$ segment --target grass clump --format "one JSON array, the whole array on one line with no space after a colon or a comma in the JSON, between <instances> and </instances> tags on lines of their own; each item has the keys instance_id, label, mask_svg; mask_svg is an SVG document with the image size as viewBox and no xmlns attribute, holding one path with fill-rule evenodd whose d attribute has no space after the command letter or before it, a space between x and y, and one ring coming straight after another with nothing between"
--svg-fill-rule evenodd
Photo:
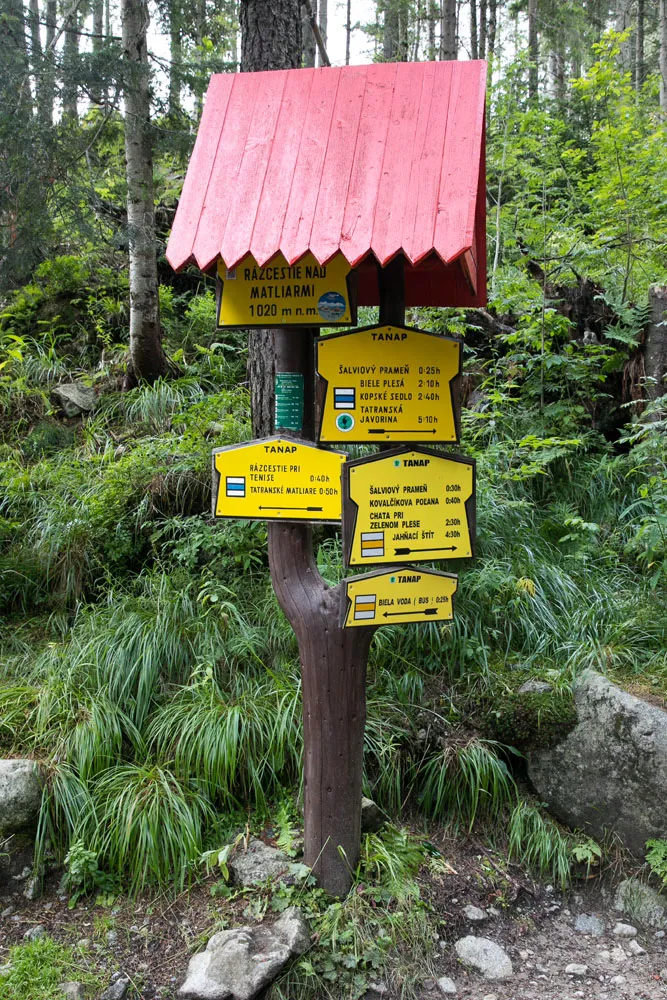
<instances>
[{"instance_id":1,"label":"grass clump","mask_svg":"<svg viewBox=\"0 0 667 1000\"><path fill-rule=\"evenodd\" d=\"M522 863L543 875L547 875L562 888L566 887L570 880L572 856L572 842L551 819L545 818L538 808L525 801L519 801L509 817L508 831L509 835L508 848L509 857L515 857Z\"/></svg>"},{"instance_id":2,"label":"grass clump","mask_svg":"<svg viewBox=\"0 0 667 1000\"><path fill-rule=\"evenodd\" d=\"M63 995L60 985L63 981L79 981L93 993L100 990L103 985L99 976L93 970L93 963L88 961L84 953L47 937L32 942L12 947L9 956L10 971L0 977L0 1000L62 1000Z\"/></svg>"}]
</instances>

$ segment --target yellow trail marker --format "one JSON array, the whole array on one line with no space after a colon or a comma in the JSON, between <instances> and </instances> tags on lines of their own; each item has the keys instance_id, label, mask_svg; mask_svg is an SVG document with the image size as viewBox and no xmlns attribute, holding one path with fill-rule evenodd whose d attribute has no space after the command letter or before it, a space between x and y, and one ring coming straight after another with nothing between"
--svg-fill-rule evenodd
<instances>
[{"instance_id":1,"label":"yellow trail marker","mask_svg":"<svg viewBox=\"0 0 667 1000\"><path fill-rule=\"evenodd\" d=\"M323 442L367 443L396 442L456 442L459 435L459 409L458 392L461 361L461 341L409 328L386 325L332 335L317 339L317 371L324 384L325 394L321 417L319 440Z\"/></svg>"},{"instance_id":2,"label":"yellow trail marker","mask_svg":"<svg viewBox=\"0 0 667 1000\"><path fill-rule=\"evenodd\" d=\"M341 253L324 265L320 265L312 254L308 253L291 266L280 253L262 268L248 255L236 268L228 270L222 261L217 264L219 281L217 321L218 327L269 327L296 325L315 326L351 325L356 319L351 308L347 279L351 267Z\"/></svg>"},{"instance_id":3,"label":"yellow trail marker","mask_svg":"<svg viewBox=\"0 0 667 1000\"><path fill-rule=\"evenodd\" d=\"M343 454L324 450L287 437L274 437L213 450L213 513L215 517L289 521L327 521L336 522L341 520L341 468L346 458Z\"/></svg>"},{"instance_id":4,"label":"yellow trail marker","mask_svg":"<svg viewBox=\"0 0 667 1000\"><path fill-rule=\"evenodd\" d=\"M475 460L414 447L398 449L346 463L343 469L343 546L347 565L369 565L383 563L414 562L471 557L474 553L475 517Z\"/></svg>"},{"instance_id":5,"label":"yellow trail marker","mask_svg":"<svg viewBox=\"0 0 667 1000\"><path fill-rule=\"evenodd\" d=\"M342 623L344 628L375 626L408 622L435 621L448 621L454 619L453 599L458 586L458 576L429 570L419 570L412 566L394 568L388 571L379 571L346 579L342 607Z\"/></svg>"}]
</instances>

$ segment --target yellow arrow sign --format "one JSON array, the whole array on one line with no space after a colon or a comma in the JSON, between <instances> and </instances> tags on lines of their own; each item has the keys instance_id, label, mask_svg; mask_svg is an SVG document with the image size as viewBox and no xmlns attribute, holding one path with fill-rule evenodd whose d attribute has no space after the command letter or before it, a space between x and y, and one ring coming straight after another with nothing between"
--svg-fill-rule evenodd
<instances>
[{"instance_id":1,"label":"yellow arrow sign","mask_svg":"<svg viewBox=\"0 0 667 1000\"><path fill-rule=\"evenodd\" d=\"M218 327L286 326L291 325L320 326L351 325L355 320L354 312L351 308L347 280L351 267L341 253L324 265L320 265L312 254L308 253L291 266L280 253L262 268L248 255L235 269L227 269L222 261L218 263L219 290L218 311Z\"/></svg>"},{"instance_id":2,"label":"yellow arrow sign","mask_svg":"<svg viewBox=\"0 0 667 1000\"><path fill-rule=\"evenodd\" d=\"M332 335L317 339L317 371L326 386L318 440L325 442L366 443L395 442L452 442L458 440L459 426L458 392L461 361L460 341L414 329L387 325Z\"/></svg>"},{"instance_id":3,"label":"yellow arrow sign","mask_svg":"<svg viewBox=\"0 0 667 1000\"><path fill-rule=\"evenodd\" d=\"M346 463L343 472L343 544L347 565L354 565L458 559L472 556L475 530L475 462L459 456L445 455L423 448L403 448Z\"/></svg>"},{"instance_id":4,"label":"yellow arrow sign","mask_svg":"<svg viewBox=\"0 0 667 1000\"><path fill-rule=\"evenodd\" d=\"M453 617L453 599L458 586L458 578L454 575L428 570L419 570L412 566L396 567L389 571L380 571L346 579L342 613L343 628L363 627L410 622L433 621L450 621Z\"/></svg>"},{"instance_id":5,"label":"yellow arrow sign","mask_svg":"<svg viewBox=\"0 0 667 1000\"><path fill-rule=\"evenodd\" d=\"M283 437L272 437L237 446L215 449L213 453L213 514L218 517L260 520L301 521L341 521L341 468L347 457L337 452L326 451L300 441Z\"/></svg>"}]
</instances>

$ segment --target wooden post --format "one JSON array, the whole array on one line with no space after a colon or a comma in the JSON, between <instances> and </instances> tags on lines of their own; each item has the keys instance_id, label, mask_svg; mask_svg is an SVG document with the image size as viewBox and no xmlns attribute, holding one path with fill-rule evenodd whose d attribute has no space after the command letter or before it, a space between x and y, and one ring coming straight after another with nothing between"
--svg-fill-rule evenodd
<instances>
[{"instance_id":1,"label":"wooden post","mask_svg":"<svg viewBox=\"0 0 667 1000\"><path fill-rule=\"evenodd\" d=\"M304 731L304 858L327 893L339 896L348 892L359 856L361 829L361 810L365 708L366 666L373 629L345 630L340 625L342 586L329 587L320 575L315 562L311 525L270 523L268 531L270 572L276 596L297 637L301 665ZM284 328L274 331L275 371L301 373L304 378L304 420L301 434L290 429L289 434L313 441L315 421L314 329Z\"/></svg>"},{"instance_id":2,"label":"wooden post","mask_svg":"<svg viewBox=\"0 0 667 1000\"><path fill-rule=\"evenodd\" d=\"M302 681L304 749L304 858L327 893L340 896L348 891L359 856L361 832L361 810L364 732L366 713L366 665L374 628L343 629L340 620L343 584L330 588L320 575L315 562L311 525L270 523L268 527L269 564L273 586L280 605L295 632L299 647ZM302 432L289 431L289 435L315 440L315 373L314 340L316 329L280 328L273 332L274 373L289 372L304 376L304 410ZM381 323L405 324L404 261L402 255L378 272Z\"/></svg>"}]
</instances>

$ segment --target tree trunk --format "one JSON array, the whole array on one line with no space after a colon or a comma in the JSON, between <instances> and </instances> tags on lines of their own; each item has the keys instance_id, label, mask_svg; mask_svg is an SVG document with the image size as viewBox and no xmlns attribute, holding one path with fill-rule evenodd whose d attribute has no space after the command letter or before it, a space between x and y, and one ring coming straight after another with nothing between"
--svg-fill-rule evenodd
<instances>
[{"instance_id":1,"label":"tree trunk","mask_svg":"<svg viewBox=\"0 0 667 1000\"><path fill-rule=\"evenodd\" d=\"M650 316L645 340L644 353L645 372L647 377L647 395L650 400L655 400L667 393L667 384L665 380L667 373L667 287L656 286L650 287L649 296Z\"/></svg>"},{"instance_id":2,"label":"tree trunk","mask_svg":"<svg viewBox=\"0 0 667 1000\"><path fill-rule=\"evenodd\" d=\"M409 47L410 5L409 0L399 0L397 5L398 15L398 42L396 54L397 61L408 61L409 57Z\"/></svg>"},{"instance_id":3,"label":"tree trunk","mask_svg":"<svg viewBox=\"0 0 667 1000\"><path fill-rule=\"evenodd\" d=\"M441 41L441 60L456 60L457 56L457 13L456 0L442 0Z\"/></svg>"},{"instance_id":4,"label":"tree trunk","mask_svg":"<svg viewBox=\"0 0 667 1000\"><path fill-rule=\"evenodd\" d=\"M645 31L645 0L637 0L637 15L636 38L635 65L635 86L638 95L640 92L644 81L645 71L644 41Z\"/></svg>"},{"instance_id":5,"label":"tree trunk","mask_svg":"<svg viewBox=\"0 0 667 1000\"><path fill-rule=\"evenodd\" d=\"M347 0L346 9L346 24L345 22L346 36L345 65L350 65L351 34L352 30L351 15L351 0Z\"/></svg>"},{"instance_id":6,"label":"tree trunk","mask_svg":"<svg viewBox=\"0 0 667 1000\"><path fill-rule=\"evenodd\" d=\"M479 58L484 59L486 58L487 25L487 0L480 0L479 11Z\"/></svg>"},{"instance_id":7,"label":"tree trunk","mask_svg":"<svg viewBox=\"0 0 667 1000\"><path fill-rule=\"evenodd\" d=\"M55 53L53 47L56 29L57 9L57 0L47 0L46 7L46 30L44 55L40 86L38 90L38 111L41 121L46 125L51 125L53 121L53 110L55 91Z\"/></svg>"},{"instance_id":8,"label":"tree trunk","mask_svg":"<svg viewBox=\"0 0 667 1000\"><path fill-rule=\"evenodd\" d=\"M79 33L79 16L78 11L74 10L67 20L63 50L63 87L62 94L63 116L72 120L76 120L78 116L78 79Z\"/></svg>"},{"instance_id":9,"label":"tree trunk","mask_svg":"<svg viewBox=\"0 0 667 1000\"><path fill-rule=\"evenodd\" d=\"M155 233L152 147L150 123L150 78L146 40L149 18L146 0L121 0L123 63L123 84L125 111L124 123L126 164L130 289L130 364L126 381L128 387L140 379L150 382L167 373L167 361L161 345Z\"/></svg>"},{"instance_id":10,"label":"tree trunk","mask_svg":"<svg viewBox=\"0 0 667 1000\"><path fill-rule=\"evenodd\" d=\"M433 61L437 58L436 37L436 22L438 18L438 9L435 0L429 0L428 17L428 55L427 57L429 61Z\"/></svg>"},{"instance_id":11,"label":"tree trunk","mask_svg":"<svg viewBox=\"0 0 667 1000\"><path fill-rule=\"evenodd\" d=\"M181 11L176 1L172 0L169 7L169 28L170 50L169 83L168 99L169 115L178 116L181 111L182 49L182 42Z\"/></svg>"},{"instance_id":12,"label":"tree trunk","mask_svg":"<svg viewBox=\"0 0 667 1000\"><path fill-rule=\"evenodd\" d=\"M528 0L528 44L530 65L529 66L528 87L529 99L531 103L536 104L538 96L538 66L539 52L537 18L537 0Z\"/></svg>"},{"instance_id":13,"label":"tree trunk","mask_svg":"<svg viewBox=\"0 0 667 1000\"><path fill-rule=\"evenodd\" d=\"M398 5L397 0L388 0L385 6L384 17L383 54L385 61L396 61L399 44L399 24Z\"/></svg>"},{"instance_id":14,"label":"tree trunk","mask_svg":"<svg viewBox=\"0 0 667 1000\"><path fill-rule=\"evenodd\" d=\"M488 25L487 38L486 57L491 61L495 53L497 26L497 0L488 0Z\"/></svg>"},{"instance_id":15,"label":"tree trunk","mask_svg":"<svg viewBox=\"0 0 667 1000\"><path fill-rule=\"evenodd\" d=\"M94 61L94 71L97 76L100 72L99 58L103 50L105 41L104 34L104 0L94 0L93 9L93 34L92 45ZM106 104L107 96L106 86L96 84L91 95L96 104Z\"/></svg>"},{"instance_id":16,"label":"tree trunk","mask_svg":"<svg viewBox=\"0 0 667 1000\"><path fill-rule=\"evenodd\" d=\"M317 21L325 50L327 43L328 21L328 4L327 0L318 0L318 6ZM318 66L327 65L323 61L321 53L318 50L317 59Z\"/></svg>"},{"instance_id":17,"label":"tree trunk","mask_svg":"<svg viewBox=\"0 0 667 1000\"><path fill-rule=\"evenodd\" d=\"M316 51L316 41L311 26L307 6L303 3L301 8L302 26L303 51L302 62L302 66L313 68L315 65ZM317 16L317 0L311 0L311 8L316 18Z\"/></svg>"},{"instance_id":18,"label":"tree trunk","mask_svg":"<svg viewBox=\"0 0 667 1000\"><path fill-rule=\"evenodd\" d=\"M300 65L302 46L302 36L299 0L241 0L239 14L242 41L241 46L241 71L251 71L296 68Z\"/></svg>"},{"instance_id":19,"label":"tree trunk","mask_svg":"<svg viewBox=\"0 0 667 1000\"><path fill-rule=\"evenodd\" d=\"M631 0L617 0L616 9L616 20L615 29L619 32L623 32L630 28L631 24L630 10ZM631 68L631 43L629 37L620 45L620 61L623 71L626 72Z\"/></svg>"},{"instance_id":20,"label":"tree trunk","mask_svg":"<svg viewBox=\"0 0 667 1000\"><path fill-rule=\"evenodd\" d=\"M31 43L31 62L33 78L35 82L35 89L38 95L41 85L42 54L40 31L40 17L38 0L30 0L29 5L29 23Z\"/></svg>"},{"instance_id":21,"label":"tree trunk","mask_svg":"<svg viewBox=\"0 0 667 1000\"><path fill-rule=\"evenodd\" d=\"M660 106L663 112L667 113L667 0L659 0L659 63L660 85Z\"/></svg>"},{"instance_id":22,"label":"tree trunk","mask_svg":"<svg viewBox=\"0 0 667 1000\"><path fill-rule=\"evenodd\" d=\"M470 30L471 58L476 61L479 57L478 25L477 20L477 0L470 0Z\"/></svg>"}]
</instances>

